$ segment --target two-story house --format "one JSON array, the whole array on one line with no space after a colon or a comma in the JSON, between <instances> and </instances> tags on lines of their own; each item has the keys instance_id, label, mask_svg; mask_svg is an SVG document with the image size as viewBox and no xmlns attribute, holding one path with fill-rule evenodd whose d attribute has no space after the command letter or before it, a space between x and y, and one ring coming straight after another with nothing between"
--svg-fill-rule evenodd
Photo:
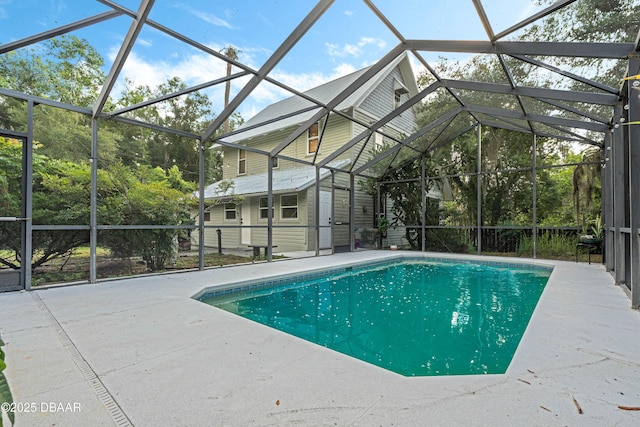
<instances>
[{"instance_id":1,"label":"two-story house","mask_svg":"<svg viewBox=\"0 0 640 427\"><path fill-rule=\"evenodd\" d=\"M322 168L317 178L315 164L344 145L365 129L362 123L374 123L419 91L408 57L404 53L364 84L336 107L342 114L333 114L315 124L272 159L272 244L280 251L304 251L349 245L350 232L359 227L374 227L374 198L354 185L354 199L350 199L349 174L335 173L335 170L347 170L368 160L361 144L347 150L327 164L333 170ZM291 116L311 103L307 100L294 96L270 105L242 125L238 130L242 132L222 138L225 142L232 143L234 147L224 146L223 181L207 186L205 192L205 225L218 225L223 247L228 248L266 244L268 216L268 157L262 153L270 152L313 115L313 110ZM384 134L400 138L415 131L415 118L410 108L385 125L381 133L376 133L367 148L384 142ZM366 68L309 90L304 94L323 103L327 103L365 72ZM216 247L219 237L216 229L205 228L205 246ZM349 218L350 200L354 200L353 218ZM301 159L307 163L299 163L290 159ZM194 232L193 241L197 243L198 235ZM320 192L316 188L316 182L320 183Z\"/></svg>"}]
</instances>

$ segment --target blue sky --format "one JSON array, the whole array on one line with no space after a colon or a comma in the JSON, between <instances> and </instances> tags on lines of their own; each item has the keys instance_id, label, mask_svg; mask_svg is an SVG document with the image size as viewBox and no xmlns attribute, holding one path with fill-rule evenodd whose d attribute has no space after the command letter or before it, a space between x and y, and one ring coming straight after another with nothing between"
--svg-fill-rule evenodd
<instances>
[{"instance_id":1,"label":"blue sky","mask_svg":"<svg viewBox=\"0 0 640 427\"><path fill-rule=\"evenodd\" d=\"M217 51L231 45L239 51L240 61L257 70L261 66L314 6L315 0L157 0L149 18ZM299 90L304 90L374 63L399 42L361 0L336 0L332 6L272 72L271 76ZM151 28L144 28L121 73L138 84L153 87L176 75L191 86L225 76L226 64ZM375 4L407 38L436 39L483 40L487 38L471 0L373 0ZM0 19L3 29L2 44L110 10L107 6L93 0L0 0ZM72 33L88 40L106 59L105 73L108 71L131 22L130 18L123 16ZM497 33L540 9L530 0L484 0L484 7ZM262 84L239 109L245 120L268 104L290 95L269 84ZM221 87L208 92L217 111L221 110ZM139 0L117 0L118 4L135 11L139 5ZM232 87L236 93L247 79L238 79ZM114 97L124 87L122 78L115 89ZM424 55L428 61L436 61L438 54ZM414 72L419 73L422 67L415 61Z\"/></svg>"}]
</instances>

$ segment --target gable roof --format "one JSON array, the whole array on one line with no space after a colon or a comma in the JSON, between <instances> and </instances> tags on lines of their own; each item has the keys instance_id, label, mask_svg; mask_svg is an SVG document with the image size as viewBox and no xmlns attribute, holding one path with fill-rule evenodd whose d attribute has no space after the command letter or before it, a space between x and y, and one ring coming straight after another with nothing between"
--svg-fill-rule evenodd
<instances>
[{"instance_id":1,"label":"gable roof","mask_svg":"<svg viewBox=\"0 0 640 427\"><path fill-rule=\"evenodd\" d=\"M264 123L264 125L242 132L224 137L224 141L234 143L278 130L288 128L303 123L319 111L320 107L280 120L276 119L317 105L306 99L296 96L292 96L268 106L240 126L237 131ZM353 108L357 108L366 98L397 66L400 70L404 81L403 83L411 96L418 94L418 87L406 53L402 53L372 78L358 88L337 106L336 110L343 111ZM368 67L328 82L303 93L325 105L326 104L347 88L369 69Z\"/></svg>"},{"instance_id":2,"label":"gable roof","mask_svg":"<svg viewBox=\"0 0 640 427\"><path fill-rule=\"evenodd\" d=\"M242 176L233 178L229 180L233 184L227 192L220 191L219 181L210 185L205 188L205 199L211 199L222 198L241 195L248 196L253 196L266 195L268 192L268 181L266 173ZM305 166L289 169L273 171L272 190L274 194L286 192L297 192L305 190L315 184L316 172L316 166ZM345 166L350 163L349 159L332 162L329 166L333 168L340 168ZM330 175L330 170L325 168L320 168L320 181ZM195 193L196 199L199 195Z\"/></svg>"}]
</instances>

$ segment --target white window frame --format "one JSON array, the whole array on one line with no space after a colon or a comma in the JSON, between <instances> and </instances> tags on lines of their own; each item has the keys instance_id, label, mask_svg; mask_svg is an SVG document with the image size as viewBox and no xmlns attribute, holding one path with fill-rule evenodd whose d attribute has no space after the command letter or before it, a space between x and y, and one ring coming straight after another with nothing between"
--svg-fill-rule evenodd
<instances>
[{"instance_id":1,"label":"white window frame","mask_svg":"<svg viewBox=\"0 0 640 427\"><path fill-rule=\"evenodd\" d=\"M224 220L227 221L237 221L238 214L237 209L237 204L233 203L225 203L224 206ZM228 218L228 213L231 213L229 212L233 212L233 218ZM234 207L231 209L230 205Z\"/></svg>"},{"instance_id":2,"label":"white window frame","mask_svg":"<svg viewBox=\"0 0 640 427\"><path fill-rule=\"evenodd\" d=\"M289 194L284 194L280 196L280 220L298 220L298 194L294 193ZM295 205L285 205L283 199L287 197L295 197ZM286 209L295 209L295 217L285 217L283 214Z\"/></svg>"},{"instance_id":3,"label":"white window frame","mask_svg":"<svg viewBox=\"0 0 640 427\"><path fill-rule=\"evenodd\" d=\"M259 220L267 220L268 218L268 196L262 196L264 197L259 197ZM272 218L275 218L274 212L275 208L276 207L272 206ZM262 206L263 199L265 202L265 206ZM263 216L263 212L264 214L266 216Z\"/></svg>"},{"instance_id":4,"label":"white window frame","mask_svg":"<svg viewBox=\"0 0 640 427\"><path fill-rule=\"evenodd\" d=\"M238 156L237 171L238 175L246 175L247 171L247 154L246 150L242 149L238 149ZM245 154L242 157L241 154ZM240 170L243 169L242 171Z\"/></svg>"}]
</instances>

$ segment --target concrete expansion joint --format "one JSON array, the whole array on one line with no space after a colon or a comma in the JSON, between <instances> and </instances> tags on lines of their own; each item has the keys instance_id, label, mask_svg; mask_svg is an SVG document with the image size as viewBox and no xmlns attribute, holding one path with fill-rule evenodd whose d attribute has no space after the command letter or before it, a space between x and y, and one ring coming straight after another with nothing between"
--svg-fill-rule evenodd
<instances>
[{"instance_id":1,"label":"concrete expansion joint","mask_svg":"<svg viewBox=\"0 0 640 427\"><path fill-rule=\"evenodd\" d=\"M62 326L55 317L46 304L40 297L36 291L29 292L39 308L52 326L64 347L69 353L74 362L89 384L105 407L117 426L122 427L134 426L128 418L107 388L102 382L97 374L82 355Z\"/></svg>"}]
</instances>

